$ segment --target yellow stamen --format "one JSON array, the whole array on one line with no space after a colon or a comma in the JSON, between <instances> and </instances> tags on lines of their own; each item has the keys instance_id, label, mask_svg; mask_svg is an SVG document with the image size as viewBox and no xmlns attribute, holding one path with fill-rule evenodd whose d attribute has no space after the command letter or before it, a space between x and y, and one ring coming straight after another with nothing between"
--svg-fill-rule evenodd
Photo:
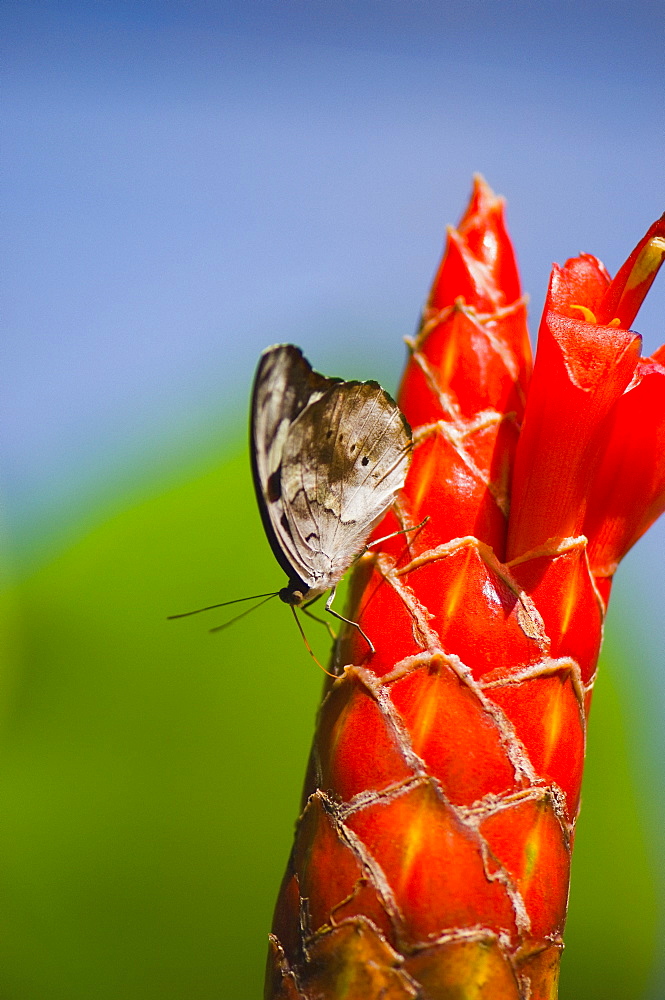
<instances>
[{"instance_id":1,"label":"yellow stamen","mask_svg":"<svg viewBox=\"0 0 665 1000\"><path fill-rule=\"evenodd\" d=\"M596 324L597 322L596 318L593 312L588 308L584 306L576 304L571 304L569 308L578 310L582 313L584 320L587 322Z\"/></svg>"},{"instance_id":2,"label":"yellow stamen","mask_svg":"<svg viewBox=\"0 0 665 1000\"><path fill-rule=\"evenodd\" d=\"M586 322L597 324L598 320L592 310L584 306L576 304L571 304L569 308L579 310L583 315L583 317ZM608 324L602 324L611 327L618 327L622 324L619 318L613 318Z\"/></svg>"}]
</instances>

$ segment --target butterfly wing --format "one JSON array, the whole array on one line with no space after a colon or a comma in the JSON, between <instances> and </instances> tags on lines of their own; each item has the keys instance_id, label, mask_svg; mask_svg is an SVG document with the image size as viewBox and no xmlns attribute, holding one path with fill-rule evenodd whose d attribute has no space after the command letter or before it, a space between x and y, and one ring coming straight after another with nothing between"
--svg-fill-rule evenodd
<instances>
[{"instance_id":1,"label":"butterfly wing","mask_svg":"<svg viewBox=\"0 0 665 1000\"><path fill-rule=\"evenodd\" d=\"M332 386L302 409L289 429L283 446L280 478L283 503L284 528L289 538L291 563L311 590L323 592L336 584L365 545L369 535L403 486L411 457L411 430L392 398L375 382L341 382Z\"/></svg>"},{"instance_id":2,"label":"butterfly wing","mask_svg":"<svg viewBox=\"0 0 665 1000\"><path fill-rule=\"evenodd\" d=\"M252 397L250 426L252 470L256 496L265 532L277 561L291 580L306 570L290 537L281 486L282 458L285 443L294 421L307 405L321 398L324 393L342 380L327 378L313 370L298 348L293 345L283 344L266 349L261 356L255 377Z\"/></svg>"}]
</instances>

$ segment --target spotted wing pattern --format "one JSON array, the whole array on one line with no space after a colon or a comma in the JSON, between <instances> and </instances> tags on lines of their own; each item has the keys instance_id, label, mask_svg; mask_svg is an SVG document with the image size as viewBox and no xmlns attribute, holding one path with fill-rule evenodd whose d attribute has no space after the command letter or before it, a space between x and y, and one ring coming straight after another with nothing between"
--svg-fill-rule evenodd
<instances>
[{"instance_id":1,"label":"spotted wing pattern","mask_svg":"<svg viewBox=\"0 0 665 1000\"><path fill-rule=\"evenodd\" d=\"M391 397L375 382L349 382L327 379L312 370L296 347L282 345L265 352L259 367L254 397L253 430L255 478L265 526L276 556L291 580L296 576L314 596L334 586L363 548L371 532L404 484L411 453L411 431Z\"/></svg>"}]
</instances>

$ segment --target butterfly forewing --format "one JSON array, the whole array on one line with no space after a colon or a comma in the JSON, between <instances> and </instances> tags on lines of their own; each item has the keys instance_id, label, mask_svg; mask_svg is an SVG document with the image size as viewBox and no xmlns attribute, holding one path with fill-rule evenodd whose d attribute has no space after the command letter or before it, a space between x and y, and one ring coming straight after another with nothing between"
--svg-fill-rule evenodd
<instances>
[{"instance_id":1,"label":"butterfly forewing","mask_svg":"<svg viewBox=\"0 0 665 1000\"><path fill-rule=\"evenodd\" d=\"M319 398L324 391L339 380L326 378L313 370L298 348L293 345L285 344L266 349L261 356L255 377L251 408L251 461L256 495L265 531L276 558L286 573L293 577L293 565L288 553L284 551L283 503L280 492L280 483L282 452L292 422L310 401Z\"/></svg>"}]
</instances>

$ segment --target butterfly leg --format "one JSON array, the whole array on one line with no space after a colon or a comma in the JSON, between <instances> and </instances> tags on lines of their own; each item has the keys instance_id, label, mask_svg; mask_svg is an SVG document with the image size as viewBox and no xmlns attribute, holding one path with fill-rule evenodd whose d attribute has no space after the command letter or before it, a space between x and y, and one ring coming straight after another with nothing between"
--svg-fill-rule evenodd
<instances>
[{"instance_id":1,"label":"butterfly leg","mask_svg":"<svg viewBox=\"0 0 665 1000\"><path fill-rule=\"evenodd\" d=\"M366 641L373 655L375 652L375 648L369 638L358 623L351 620L343 616L334 610L331 605L336 593L336 586L331 591L325 605L325 610L339 620L356 628Z\"/></svg>"},{"instance_id":2,"label":"butterfly leg","mask_svg":"<svg viewBox=\"0 0 665 1000\"><path fill-rule=\"evenodd\" d=\"M409 528L400 529L387 535L373 541L366 545L365 552L369 551L372 547L392 538L400 534L406 534L412 531L417 531L425 525L429 519L427 515L418 525L407 527Z\"/></svg>"},{"instance_id":3,"label":"butterfly leg","mask_svg":"<svg viewBox=\"0 0 665 1000\"><path fill-rule=\"evenodd\" d=\"M315 602L319 600L322 595L320 594L305 604L300 606L301 611L315 621L325 626L332 641L336 641L337 636L331 627L328 621L313 614L309 609Z\"/></svg>"},{"instance_id":4,"label":"butterfly leg","mask_svg":"<svg viewBox=\"0 0 665 1000\"><path fill-rule=\"evenodd\" d=\"M299 619L294 605L290 605L293 616L307 650L319 668L330 677L336 678L336 675L327 670L320 662L313 651L307 639Z\"/></svg>"}]
</instances>

